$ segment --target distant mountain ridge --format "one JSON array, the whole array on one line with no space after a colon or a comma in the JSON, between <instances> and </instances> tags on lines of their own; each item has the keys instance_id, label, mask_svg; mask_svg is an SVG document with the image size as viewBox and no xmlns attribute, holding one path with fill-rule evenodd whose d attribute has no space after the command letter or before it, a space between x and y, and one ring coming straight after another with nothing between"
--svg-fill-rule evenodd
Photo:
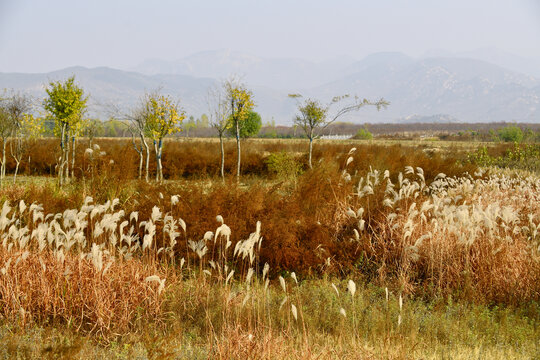
<instances>
[{"instance_id":1,"label":"distant mountain ridge","mask_svg":"<svg viewBox=\"0 0 540 360\"><path fill-rule=\"evenodd\" d=\"M103 118L107 116L107 105L113 103L126 110L135 104L144 92L159 88L175 97L179 97L188 114L196 116L206 112L206 97L208 88L232 73L239 74L254 93L257 108L265 122L273 118L279 124L289 124L295 112L295 102L286 96L290 93L297 93L327 101L335 95L349 94L372 99L384 98L392 103L387 109L379 112L367 108L342 120L358 122L392 122L403 121L411 116L435 121L488 122L512 121L527 122L540 122L540 81L533 76L519 73L481 60L459 57L435 57L415 59L400 53L390 52L373 54L359 61L348 58L340 58L322 63L315 63L299 59L269 59L223 50L199 53L178 61L149 60L139 65L135 71L126 71L102 67L90 69L82 67L72 67L44 74L0 73L0 88L11 88L26 91L37 97L44 97L44 85L51 80L63 79L74 74L78 83L91 95L93 113Z\"/></svg>"}]
</instances>

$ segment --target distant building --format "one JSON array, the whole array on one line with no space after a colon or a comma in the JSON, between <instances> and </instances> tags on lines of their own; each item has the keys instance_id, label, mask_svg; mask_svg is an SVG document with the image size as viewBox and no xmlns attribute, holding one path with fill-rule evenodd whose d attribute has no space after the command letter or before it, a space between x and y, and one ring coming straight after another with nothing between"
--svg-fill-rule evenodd
<instances>
[{"instance_id":1,"label":"distant building","mask_svg":"<svg viewBox=\"0 0 540 360\"><path fill-rule=\"evenodd\" d=\"M320 139L329 140L345 140L353 138L354 136L353 134L349 134L347 135L324 135L320 136Z\"/></svg>"}]
</instances>

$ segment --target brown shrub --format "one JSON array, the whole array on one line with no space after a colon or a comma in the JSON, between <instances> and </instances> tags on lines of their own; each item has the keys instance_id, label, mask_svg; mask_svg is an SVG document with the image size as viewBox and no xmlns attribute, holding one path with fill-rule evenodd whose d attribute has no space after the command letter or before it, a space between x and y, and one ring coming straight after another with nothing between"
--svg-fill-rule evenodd
<instances>
[{"instance_id":1,"label":"brown shrub","mask_svg":"<svg viewBox=\"0 0 540 360\"><path fill-rule=\"evenodd\" d=\"M8 251L0 246L0 262L7 273L0 276L0 314L11 320L18 320L25 325L34 322L56 324L66 324L78 330L104 336L127 333L132 329L139 316L149 320L159 321L162 311L161 307L162 299L155 284L144 281L146 277L157 274L163 276L162 271L149 264L142 264L140 260L114 261L106 272L97 271L90 260L82 259L77 254L67 253L63 262L57 260L56 256L49 252L36 252Z\"/></svg>"}]
</instances>

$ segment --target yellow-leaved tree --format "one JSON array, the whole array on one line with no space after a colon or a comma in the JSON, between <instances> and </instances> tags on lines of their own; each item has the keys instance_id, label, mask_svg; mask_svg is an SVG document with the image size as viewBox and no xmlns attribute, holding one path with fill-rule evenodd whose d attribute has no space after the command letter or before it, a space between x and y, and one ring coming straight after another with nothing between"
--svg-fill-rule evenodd
<instances>
[{"instance_id":1,"label":"yellow-leaved tree","mask_svg":"<svg viewBox=\"0 0 540 360\"><path fill-rule=\"evenodd\" d=\"M70 171L69 167L70 137L72 141L73 151L75 144L75 137L80 133L83 115L86 109L87 97L85 97L83 89L76 84L74 75L63 82L59 81L50 82L49 86L46 90L48 97L44 99L43 104L44 108L55 121L55 134L61 138L60 145L62 150L62 154L58 168L59 184L62 185L65 179L69 178ZM72 160L72 171L74 168L74 157Z\"/></svg>"},{"instance_id":2,"label":"yellow-leaved tree","mask_svg":"<svg viewBox=\"0 0 540 360\"><path fill-rule=\"evenodd\" d=\"M180 107L178 103L173 101L170 96L166 96L157 94L148 94L146 98L144 116L146 119L146 134L153 140L156 160L156 181L163 181L162 157L163 149L163 141L166 136L182 131L181 125L186 116L184 111Z\"/></svg>"},{"instance_id":3,"label":"yellow-leaved tree","mask_svg":"<svg viewBox=\"0 0 540 360\"><path fill-rule=\"evenodd\" d=\"M237 178L240 178L241 154L241 149L240 142L241 132L250 113L254 106L253 95L244 85L235 80L232 79L225 82L226 100L229 107L229 117L228 127L232 129L232 132L235 136L237 144Z\"/></svg>"}]
</instances>

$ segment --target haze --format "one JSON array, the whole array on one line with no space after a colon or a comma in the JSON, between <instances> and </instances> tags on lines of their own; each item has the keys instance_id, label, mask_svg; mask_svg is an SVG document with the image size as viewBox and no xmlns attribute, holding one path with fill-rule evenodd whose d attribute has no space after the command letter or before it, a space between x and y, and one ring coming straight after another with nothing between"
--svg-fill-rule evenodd
<instances>
[{"instance_id":1,"label":"haze","mask_svg":"<svg viewBox=\"0 0 540 360\"><path fill-rule=\"evenodd\" d=\"M130 69L148 58L176 60L200 51L224 48L265 57L301 58L313 61L323 61L345 56L359 59L368 54L381 51L398 51L414 57L432 53L434 48L453 53L466 52L481 48L492 48L527 58L540 58L540 4L532 0L503 0L405 1L323 1L319 0L283 1L254 1L242 0L220 1L87 1L83 2L62 0L40 1L18 0L0 0L0 72L45 72L76 65L89 67L106 66L123 69Z\"/></svg>"}]
</instances>

